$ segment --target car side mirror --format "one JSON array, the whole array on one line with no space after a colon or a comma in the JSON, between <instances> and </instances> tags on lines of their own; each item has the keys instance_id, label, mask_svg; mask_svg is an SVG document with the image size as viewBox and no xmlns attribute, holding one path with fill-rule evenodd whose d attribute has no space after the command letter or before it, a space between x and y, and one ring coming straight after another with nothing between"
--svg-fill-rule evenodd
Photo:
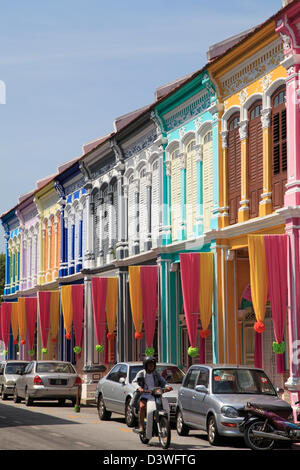
<instances>
[{"instance_id":1,"label":"car side mirror","mask_svg":"<svg viewBox=\"0 0 300 470\"><path fill-rule=\"evenodd\" d=\"M126 378L122 377L119 379L119 383L123 385L125 385L126 380L124 379Z\"/></svg>"},{"instance_id":2,"label":"car side mirror","mask_svg":"<svg viewBox=\"0 0 300 470\"><path fill-rule=\"evenodd\" d=\"M197 393L198 392L199 392L207 394L208 392L208 390L206 386L202 385L197 385L195 389Z\"/></svg>"}]
</instances>

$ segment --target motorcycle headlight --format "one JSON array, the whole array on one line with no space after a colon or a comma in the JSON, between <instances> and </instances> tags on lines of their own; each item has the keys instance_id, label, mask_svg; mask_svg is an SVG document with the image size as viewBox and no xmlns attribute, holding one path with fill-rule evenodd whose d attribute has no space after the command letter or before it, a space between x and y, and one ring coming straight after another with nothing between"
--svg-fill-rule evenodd
<instances>
[{"instance_id":1,"label":"motorcycle headlight","mask_svg":"<svg viewBox=\"0 0 300 470\"><path fill-rule=\"evenodd\" d=\"M221 409L222 414L226 417L231 418L237 418L239 415L238 411L233 407L229 406L223 406Z\"/></svg>"}]
</instances>

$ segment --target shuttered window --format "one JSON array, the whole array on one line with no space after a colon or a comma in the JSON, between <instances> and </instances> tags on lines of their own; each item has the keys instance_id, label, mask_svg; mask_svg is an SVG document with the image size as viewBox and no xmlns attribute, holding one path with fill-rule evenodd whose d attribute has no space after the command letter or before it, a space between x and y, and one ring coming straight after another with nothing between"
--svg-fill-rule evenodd
<instances>
[{"instance_id":1,"label":"shuttered window","mask_svg":"<svg viewBox=\"0 0 300 470\"><path fill-rule=\"evenodd\" d=\"M102 219L102 241L103 257L103 261L105 265L107 263L107 259L109 244L109 204L108 197L109 199L108 191L107 187L103 192L103 198Z\"/></svg>"},{"instance_id":2,"label":"shuttered window","mask_svg":"<svg viewBox=\"0 0 300 470\"><path fill-rule=\"evenodd\" d=\"M148 218L147 195L146 172L145 168L140 171L140 182L139 205L139 216L140 238L140 251L144 251L145 247L145 243L147 239L148 227Z\"/></svg>"},{"instance_id":3,"label":"shuttered window","mask_svg":"<svg viewBox=\"0 0 300 470\"><path fill-rule=\"evenodd\" d=\"M248 115L249 124L248 151L248 188L249 200L250 218L258 217L259 213L259 203L263 187L263 139L261 118L262 102L257 100L249 110Z\"/></svg>"},{"instance_id":4,"label":"shuttered window","mask_svg":"<svg viewBox=\"0 0 300 470\"><path fill-rule=\"evenodd\" d=\"M158 247L159 229L159 212L160 208L159 189L160 185L159 184L159 164L158 160L153 163L152 170L152 189L151 187L152 192L151 203L152 207L151 212L152 215L151 220L152 246L153 247Z\"/></svg>"},{"instance_id":5,"label":"shuttered window","mask_svg":"<svg viewBox=\"0 0 300 470\"><path fill-rule=\"evenodd\" d=\"M227 166L228 188L229 221L229 224L234 224L238 222L238 212L241 195L241 147L239 131L239 113L232 116L232 117L228 124L228 153Z\"/></svg>"},{"instance_id":6,"label":"shuttered window","mask_svg":"<svg viewBox=\"0 0 300 470\"><path fill-rule=\"evenodd\" d=\"M171 211L172 233L172 239L173 241L178 239L178 232L180 227L181 215L181 165L179 155L179 148L171 154Z\"/></svg>"},{"instance_id":7,"label":"shuttered window","mask_svg":"<svg viewBox=\"0 0 300 470\"><path fill-rule=\"evenodd\" d=\"M287 137L285 96L285 86L276 91L272 98L272 205L274 210L283 206L284 202L285 185L287 180Z\"/></svg>"},{"instance_id":8,"label":"shuttered window","mask_svg":"<svg viewBox=\"0 0 300 470\"><path fill-rule=\"evenodd\" d=\"M210 224L213 205L213 150L212 131L209 131L204 135L203 140L203 192L204 228L204 232L210 231Z\"/></svg>"},{"instance_id":9,"label":"shuttered window","mask_svg":"<svg viewBox=\"0 0 300 470\"><path fill-rule=\"evenodd\" d=\"M196 143L194 139L187 145L186 156L186 209L187 231L187 238L192 238L194 235L194 227L196 220L196 214L197 192L197 179L196 156L195 147Z\"/></svg>"},{"instance_id":10,"label":"shuttered window","mask_svg":"<svg viewBox=\"0 0 300 470\"><path fill-rule=\"evenodd\" d=\"M100 241L100 226L101 228L100 220L100 216L99 212L100 206L100 196L99 192L96 192L93 199L94 205L94 254L97 265L99 263Z\"/></svg>"},{"instance_id":11,"label":"shuttered window","mask_svg":"<svg viewBox=\"0 0 300 470\"><path fill-rule=\"evenodd\" d=\"M118 184L116 181L113 187L113 194L112 221L112 245L115 251L118 238L118 188ZM116 251L114 254L116 255Z\"/></svg>"}]
</instances>

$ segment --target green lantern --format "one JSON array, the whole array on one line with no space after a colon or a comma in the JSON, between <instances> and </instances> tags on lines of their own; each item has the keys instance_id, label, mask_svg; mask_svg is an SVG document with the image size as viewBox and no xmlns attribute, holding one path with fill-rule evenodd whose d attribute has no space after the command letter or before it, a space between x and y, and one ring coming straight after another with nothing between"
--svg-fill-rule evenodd
<instances>
[{"instance_id":1,"label":"green lantern","mask_svg":"<svg viewBox=\"0 0 300 470\"><path fill-rule=\"evenodd\" d=\"M145 355L148 356L154 356L155 351L153 347L147 347L145 351Z\"/></svg>"},{"instance_id":2,"label":"green lantern","mask_svg":"<svg viewBox=\"0 0 300 470\"><path fill-rule=\"evenodd\" d=\"M96 351L101 353L102 352L103 352L105 348L104 349L104 345L96 345Z\"/></svg>"},{"instance_id":3,"label":"green lantern","mask_svg":"<svg viewBox=\"0 0 300 470\"><path fill-rule=\"evenodd\" d=\"M75 346L73 349L74 353L77 354L81 353L82 349L80 346Z\"/></svg>"},{"instance_id":4,"label":"green lantern","mask_svg":"<svg viewBox=\"0 0 300 470\"><path fill-rule=\"evenodd\" d=\"M42 348L42 352L43 354L47 354L48 352L48 348Z\"/></svg>"},{"instance_id":5,"label":"green lantern","mask_svg":"<svg viewBox=\"0 0 300 470\"><path fill-rule=\"evenodd\" d=\"M281 343L273 342L273 352L277 354L283 354L285 351L285 343L283 340Z\"/></svg>"},{"instance_id":6,"label":"green lantern","mask_svg":"<svg viewBox=\"0 0 300 470\"><path fill-rule=\"evenodd\" d=\"M28 350L28 354L31 356L34 356L35 352L33 349L32 350Z\"/></svg>"},{"instance_id":7,"label":"green lantern","mask_svg":"<svg viewBox=\"0 0 300 470\"><path fill-rule=\"evenodd\" d=\"M188 355L193 358L198 356L199 351L198 348L199 347L194 347L190 346L188 349Z\"/></svg>"}]
</instances>

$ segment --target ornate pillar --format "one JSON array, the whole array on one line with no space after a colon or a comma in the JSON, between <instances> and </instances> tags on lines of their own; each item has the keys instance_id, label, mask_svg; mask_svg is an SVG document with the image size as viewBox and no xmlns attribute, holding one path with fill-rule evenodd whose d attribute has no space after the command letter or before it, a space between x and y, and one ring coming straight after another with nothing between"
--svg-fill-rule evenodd
<instances>
[{"instance_id":1,"label":"ornate pillar","mask_svg":"<svg viewBox=\"0 0 300 470\"><path fill-rule=\"evenodd\" d=\"M70 218L71 232L71 246L69 247L70 253L70 262L68 268L68 274L71 275L75 273L75 214L73 213L68 217Z\"/></svg>"},{"instance_id":2,"label":"ornate pillar","mask_svg":"<svg viewBox=\"0 0 300 470\"><path fill-rule=\"evenodd\" d=\"M92 198L92 185L89 181L85 186L87 201L86 204L86 242L85 265L86 268L90 268L93 266L94 256L94 246L93 239L94 221L93 223L94 215L94 204Z\"/></svg>"},{"instance_id":3,"label":"ornate pillar","mask_svg":"<svg viewBox=\"0 0 300 470\"><path fill-rule=\"evenodd\" d=\"M79 221L78 226L78 249L76 267L76 272L80 272L82 268L83 256L83 209L81 206L78 211L78 217Z\"/></svg>"},{"instance_id":4,"label":"ornate pillar","mask_svg":"<svg viewBox=\"0 0 300 470\"><path fill-rule=\"evenodd\" d=\"M185 240L187 237L187 233L186 210L186 155L184 151L183 150L179 156L180 160L180 176L181 184L180 182L181 192L181 220L179 232L178 240Z\"/></svg>"},{"instance_id":5,"label":"ornate pillar","mask_svg":"<svg viewBox=\"0 0 300 470\"><path fill-rule=\"evenodd\" d=\"M227 169L228 165L228 131L224 129L221 133L222 145L222 189L220 186L220 228L223 228L229 225L229 214L228 191L228 173Z\"/></svg>"},{"instance_id":6,"label":"ornate pillar","mask_svg":"<svg viewBox=\"0 0 300 470\"><path fill-rule=\"evenodd\" d=\"M10 292L10 260L9 241L9 233L5 233L4 237L5 239L5 252L6 256L5 271L5 280L4 295L8 295Z\"/></svg>"},{"instance_id":7,"label":"ornate pillar","mask_svg":"<svg viewBox=\"0 0 300 470\"><path fill-rule=\"evenodd\" d=\"M144 250L149 251L152 247L152 173L147 171L146 176L146 181L147 203L147 233Z\"/></svg>"},{"instance_id":8,"label":"ornate pillar","mask_svg":"<svg viewBox=\"0 0 300 470\"><path fill-rule=\"evenodd\" d=\"M239 131L241 143L241 196L240 207L238 213L238 223L243 222L249 219L249 205L248 182L248 121L242 121L238 124L240 125Z\"/></svg>"},{"instance_id":9,"label":"ornate pillar","mask_svg":"<svg viewBox=\"0 0 300 470\"><path fill-rule=\"evenodd\" d=\"M263 192L261 196L261 200L259 204L259 216L261 217L272 213L272 164L271 141L271 116L272 108L263 108L261 115L262 128L263 136Z\"/></svg>"},{"instance_id":10,"label":"ornate pillar","mask_svg":"<svg viewBox=\"0 0 300 470\"><path fill-rule=\"evenodd\" d=\"M165 161L163 167L163 186L162 203L163 207L162 216L162 245L167 245L172 243L172 237L171 214L171 162L169 159Z\"/></svg>"},{"instance_id":11,"label":"ornate pillar","mask_svg":"<svg viewBox=\"0 0 300 470\"><path fill-rule=\"evenodd\" d=\"M128 221L128 186L125 187L124 182L124 175L125 167L123 163L119 163L117 168L118 172L117 184L118 204L118 210L117 233L116 256L118 260L128 257L128 229L127 225Z\"/></svg>"},{"instance_id":12,"label":"ornate pillar","mask_svg":"<svg viewBox=\"0 0 300 470\"><path fill-rule=\"evenodd\" d=\"M139 216L139 179L135 179L133 182L134 188L135 212L135 226L133 246L133 254L138 254L140 251L140 243L139 232L140 234L139 221L140 217Z\"/></svg>"},{"instance_id":13,"label":"ornate pillar","mask_svg":"<svg viewBox=\"0 0 300 470\"><path fill-rule=\"evenodd\" d=\"M109 220L108 221L108 239L109 237L108 244L108 252L107 256L106 263L109 264L115 259L114 242L113 235L114 213L113 196L113 189L111 185L109 185L108 192L108 216Z\"/></svg>"},{"instance_id":14,"label":"ornate pillar","mask_svg":"<svg viewBox=\"0 0 300 470\"><path fill-rule=\"evenodd\" d=\"M204 230L204 224L203 201L203 145L199 143L196 147L196 164L197 186L196 212L196 224L194 228L194 232L196 237L202 235Z\"/></svg>"}]
</instances>

